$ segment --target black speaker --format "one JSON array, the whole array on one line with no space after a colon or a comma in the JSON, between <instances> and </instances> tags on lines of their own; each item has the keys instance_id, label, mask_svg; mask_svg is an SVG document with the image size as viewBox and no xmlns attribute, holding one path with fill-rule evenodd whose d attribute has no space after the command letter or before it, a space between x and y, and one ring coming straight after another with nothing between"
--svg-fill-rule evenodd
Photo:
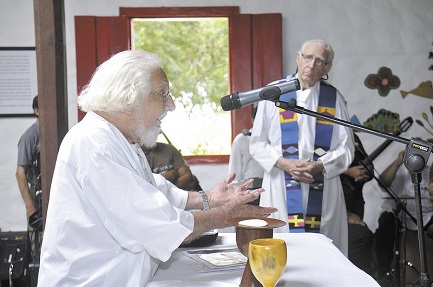
<instances>
[{"instance_id":1,"label":"black speaker","mask_svg":"<svg viewBox=\"0 0 433 287\"><path fill-rule=\"evenodd\" d=\"M11 286L16 287L25 287L30 286L30 278L29 263L31 254L30 251L30 242L27 231L23 232L0 232L0 273L1 287ZM10 280L12 280L12 284L8 284Z\"/></svg>"}]
</instances>

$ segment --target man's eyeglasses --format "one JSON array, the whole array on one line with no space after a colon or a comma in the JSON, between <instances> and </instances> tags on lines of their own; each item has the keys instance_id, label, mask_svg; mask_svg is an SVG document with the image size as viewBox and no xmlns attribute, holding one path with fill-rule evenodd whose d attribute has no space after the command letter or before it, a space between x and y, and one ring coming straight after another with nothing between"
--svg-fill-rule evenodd
<instances>
[{"instance_id":1,"label":"man's eyeglasses","mask_svg":"<svg viewBox=\"0 0 433 287\"><path fill-rule=\"evenodd\" d=\"M314 64L320 67L322 67L328 64L328 63L323 60L319 58L316 58L312 55L305 55L301 53L300 53L306 63L308 63L312 61L314 61Z\"/></svg>"},{"instance_id":2,"label":"man's eyeglasses","mask_svg":"<svg viewBox=\"0 0 433 287\"><path fill-rule=\"evenodd\" d=\"M155 93L161 96L162 96L163 102L166 103L167 103L168 97L171 97L172 99L172 95L171 92L169 92L166 94L159 92L157 92Z\"/></svg>"}]
</instances>

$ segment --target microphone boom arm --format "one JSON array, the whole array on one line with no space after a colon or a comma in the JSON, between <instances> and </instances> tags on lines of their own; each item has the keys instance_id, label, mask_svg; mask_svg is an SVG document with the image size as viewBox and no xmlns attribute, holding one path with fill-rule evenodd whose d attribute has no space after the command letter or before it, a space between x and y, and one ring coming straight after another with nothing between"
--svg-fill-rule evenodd
<instances>
[{"instance_id":1,"label":"microphone boom arm","mask_svg":"<svg viewBox=\"0 0 433 287\"><path fill-rule=\"evenodd\" d=\"M395 135L383 133L366 127L354 124L350 122L333 117L318 113L304 108L296 105L296 103L290 102L276 101L275 104L278 107L286 110L290 110L297 113L315 117L322 120L326 120L341 125L348 127L352 129L356 129L362 131L381 137L394 141L396 141L407 145L411 142L409 140Z\"/></svg>"}]
</instances>

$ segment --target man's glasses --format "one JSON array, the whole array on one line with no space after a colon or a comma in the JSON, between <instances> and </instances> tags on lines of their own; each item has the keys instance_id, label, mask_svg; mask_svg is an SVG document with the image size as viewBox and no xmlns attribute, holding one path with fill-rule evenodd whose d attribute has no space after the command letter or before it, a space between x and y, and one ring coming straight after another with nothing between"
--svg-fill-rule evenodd
<instances>
[{"instance_id":1,"label":"man's glasses","mask_svg":"<svg viewBox=\"0 0 433 287\"><path fill-rule=\"evenodd\" d=\"M172 95L171 92L169 92L166 94L159 92L157 92L155 93L161 96L162 96L163 102L166 103L167 103L168 97L171 97L172 99Z\"/></svg>"},{"instance_id":2,"label":"man's glasses","mask_svg":"<svg viewBox=\"0 0 433 287\"><path fill-rule=\"evenodd\" d=\"M323 60L319 58L316 58L312 55L305 55L301 53L300 53L306 63L308 63L312 61L314 61L314 64L320 67L322 67L328 64L328 63Z\"/></svg>"}]
</instances>

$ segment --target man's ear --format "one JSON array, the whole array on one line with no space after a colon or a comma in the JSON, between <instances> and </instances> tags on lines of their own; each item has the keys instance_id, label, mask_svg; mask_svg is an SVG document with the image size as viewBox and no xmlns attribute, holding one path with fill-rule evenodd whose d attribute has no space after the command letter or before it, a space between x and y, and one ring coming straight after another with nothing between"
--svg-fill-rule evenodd
<instances>
[{"instance_id":1,"label":"man's ear","mask_svg":"<svg viewBox=\"0 0 433 287\"><path fill-rule=\"evenodd\" d=\"M296 60L297 64L297 67L299 67L300 65L301 57L302 57L300 53L298 51ZM295 70L297 71L298 69L298 68Z\"/></svg>"},{"instance_id":2,"label":"man's ear","mask_svg":"<svg viewBox=\"0 0 433 287\"><path fill-rule=\"evenodd\" d=\"M39 116L39 112L38 108L34 108L34 113L38 118Z\"/></svg>"},{"instance_id":3,"label":"man's ear","mask_svg":"<svg viewBox=\"0 0 433 287\"><path fill-rule=\"evenodd\" d=\"M326 67L326 71L325 75L328 74L332 67L332 63L330 63L327 65L326 65L325 69Z\"/></svg>"}]
</instances>

